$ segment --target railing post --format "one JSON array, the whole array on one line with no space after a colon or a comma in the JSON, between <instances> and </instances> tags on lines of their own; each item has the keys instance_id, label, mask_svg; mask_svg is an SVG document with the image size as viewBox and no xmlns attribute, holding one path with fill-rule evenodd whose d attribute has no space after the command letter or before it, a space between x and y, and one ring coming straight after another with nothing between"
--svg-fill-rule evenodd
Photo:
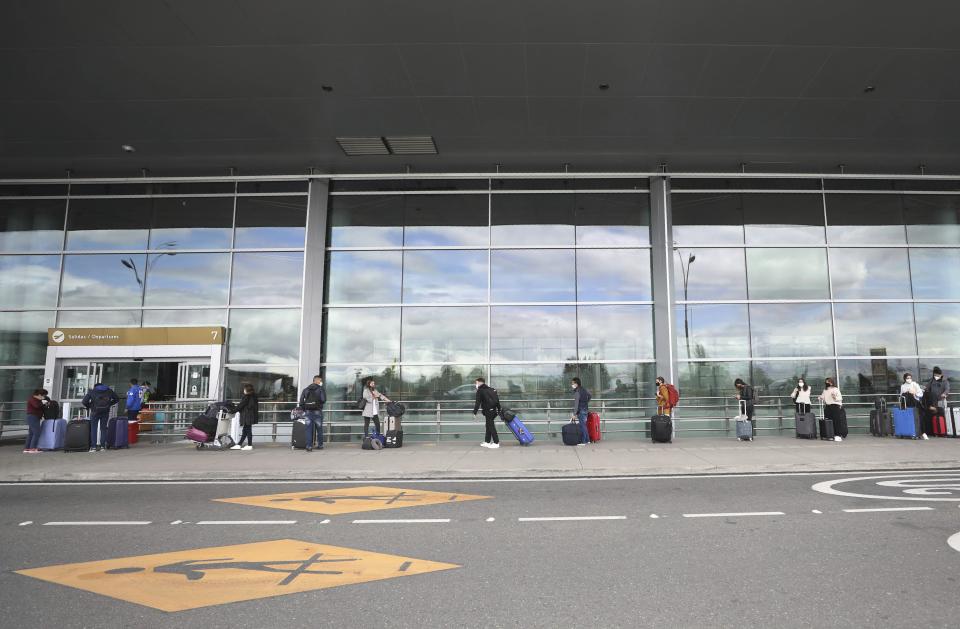
<instances>
[{"instance_id":1,"label":"railing post","mask_svg":"<svg viewBox=\"0 0 960 629\"><path fill-rule=\"evenodd\" d=\"M436 443L439 444L441 440L441 402L437 401L436 406L436 433L435 437L436 439Z\"/></svg>"},{"instance_id":2,"label":"railing post","mask_svg":"<svg viewBox=\"0 0 960 629\"><path fill-rule=\"evenodd\" d=\"M723 397L724 417L724 427L725 436L729 436L730 432L730 420L729 401L727 397Z\"/></svg>"},{"instance_id":3,"label":"railing post","mask_svg":"<svg viewBox=\"0 0 960 629\"><path fill-rule=\"evenodd\" d=\"M783 428L783 423L784 419L783 412L782 399L779 395L777 398L778 411L779 421L779 433L782 434Z\"/></svg>"},{"instance_id":4,"label":"railing post","mask_svg":"<svg viewBox=\"0 0 960 629\"><path fill-rule=\"evenodd\" d=\"M546 410L547 422L547 433L549 434L551 427L551 407L550 400L547 400Z\"/></svg>"}]
</instances>

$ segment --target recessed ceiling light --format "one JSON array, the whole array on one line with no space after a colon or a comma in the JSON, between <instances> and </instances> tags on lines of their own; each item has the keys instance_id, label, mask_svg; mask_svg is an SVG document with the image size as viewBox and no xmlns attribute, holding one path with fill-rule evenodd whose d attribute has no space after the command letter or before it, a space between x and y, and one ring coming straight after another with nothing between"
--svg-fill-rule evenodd
<instances>
[{"instance_id":1,"label":"recessed ceiling light","mask_svg":"<svg viewBox=\"0 0 960 629\"><path fill-rule=\"evenodd\" d=\"M133 153L137 150L131 145L127 144L123 144L121 147L122 151L128 153Z\"/></svg>"},{"instance_id":2,"label":"recessed ceiling light","mask_svg":"<svg viewBox=\"0 0 960 629\"><path fill-rule=\"evenodd\" d=\"M601 90L601 91L605 91L609 89L610 85L607 83L600 83L597 88Z\"/></svg>"},{"instance_id":3,"label":"recessed ceiling light","mask_svg":"<svg viewBox=\"0 0 960 629\"><path fill-rule=\"evenodd\" d=\"M333 90L333 86L329 85L321 85L321 89L326 92L332 92Z\"/></svg>"},{"instance_id":4,"label":"recessed ceiling light","mask_svg":"<svg viewBox=\"0 0 960 629\"><path fill-rule=\"evenodd\" d=\"M876 87L872 85L869 85L864 88L863 92L866 93L871 93L875 91Z\"/></svg>"}]
</instances>

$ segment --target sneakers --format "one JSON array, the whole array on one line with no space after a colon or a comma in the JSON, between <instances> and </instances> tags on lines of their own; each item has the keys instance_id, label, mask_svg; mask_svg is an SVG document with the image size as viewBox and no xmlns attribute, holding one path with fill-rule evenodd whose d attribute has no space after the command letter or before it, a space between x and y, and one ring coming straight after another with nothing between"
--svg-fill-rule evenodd
<instances>
[{"instance_id":1,"label":"sneakers","mask_svg":"<svg viewBox=\"0 0 960 629\"><path fill-rule=\"evenodd\" d=\"M92 453L97 451L100 449L98 448L90 447L92 448L89 448L88 452Z\"/></svg>"},{"instance_id":2,"label":"sneakers","mask_svg":"<svg viewBox=\"0 0 960 629\"><path fill-rule=\"evenodd\" d=\"M248 451L253 449L253 446L251 445L244 445L246 446L242 446L241 450Z\"/></svg>"},{"instance_id":3,"label":"sneakers","mask_svg":"<svg viewBox=\"0 0 960 629\"><path fill-rule=\"evenodd\" d=\"M308 447L304 450L308 453L309 453L313 451L313 449L312 447Z\"/></svg>"},{"instance_id":4,"label":"sneakers","mask_svg":"<svg viewBox=\"0 0 960 629\"><path fill-rule=\"evenodd\" d=\"M586 444L585 442L581 442L577 444L578 447L585 446Z\"/></svg>"},{"instance_id":5,"label":"sneakers","mask_svg":"<svg viewBox=\"0 0 960 629\"><path fill-rule=\"evenodd\" d=\"M236 444L232 446L229 448L232 450L239 450L243 447L237 444Z\"/></svg>"},{"instance_id":6,"label":"sneakers","mask_svg":"<svg viewBox=\"0 0 960 629\"><path fill-rule=\"evenodd\" d=\"M834 439L835 442L839 442L843 440L842 439L840 436L835 436Z\"/></svg>"},{"instance_id":7,"label":"sneakers","mask_svg":"<svg viewBox=\"0 0 960 629\"><path fill-rule=\"evenodd\" d=\"M496 449L500 447L499 443L491 443L486 446L491 449Z\"/></svg>"},{"instance_id":8,"label":"sneakers","mask_svg":"<svg viewBox=\"0 0 960 629\"><path fill-rule=\"evenodd\" d=\"M479 445L482 447L488 448L491 444L487 442L483 442Z\"/></svg>"},{"instance_id":9,"label":"sneakers","mask_svg":"<svg viewBox=\"0 0 960 629\"><path fill-rule=\"evenodd\" d=\"M928 435L925 433L923 434L922 435L922 439L927 440L929 439Z\"/></svg>"}]
</instances>

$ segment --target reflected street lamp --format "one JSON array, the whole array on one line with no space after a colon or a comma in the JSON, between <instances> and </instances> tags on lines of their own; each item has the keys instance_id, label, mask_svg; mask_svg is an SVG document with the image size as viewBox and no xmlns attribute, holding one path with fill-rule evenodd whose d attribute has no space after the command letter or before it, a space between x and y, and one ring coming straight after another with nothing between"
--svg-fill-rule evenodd
<instances>
[{"instance_id":1,"label":"reflected street lamp","mask_svg":"<svg viewBox=\"0 0 960 629\"><path fill-rule=\"evenodd\" d=\"M685 264L681 251L677 248L677 254L680 260L683 283L684 301L684 322L685 340L688 360L692 358L690 351L689 327L688 300L688 287L690 268L696 259L695 253L689 253Z\"/></svg>"}]
</instances>

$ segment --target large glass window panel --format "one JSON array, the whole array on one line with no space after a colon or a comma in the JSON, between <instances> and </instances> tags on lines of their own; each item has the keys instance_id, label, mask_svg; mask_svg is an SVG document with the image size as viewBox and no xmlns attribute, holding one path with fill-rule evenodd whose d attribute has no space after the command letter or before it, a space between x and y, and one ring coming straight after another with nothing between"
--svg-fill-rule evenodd
<instances>
[{"instance_id":1,"label":"large glass window panel","mask_svg":"<svg viewBox=\"0 0 960 629\"><path fill-rule=\"evenodd\" d=\"M740 195L732 194L673 194L671 200L674 244L684 245L699 244L744 244L743 210Z\"/></svg>"},{"instance_id":2,"label":"large glass window panel","mask_svg":"<svg viewBox=\"0 0 960 629\"><path fill-rule=\"evenodd\" d=\"M0 403L11 403L24 404L34 389L42 387L43 383L44 369L0 369ZM25 417L21 415L12 419L14 423L25 423Z\"/></svg>"},{"instance_id":3,"label":"large glass window panel","mask_svg":"<svg viewBox=\"0 0 960 629\"><path fill-rule=\"evenodd\" d=\"M403 303L471 303L486 302L488 278L488 250L422 250L403 252Z\"/></svg>"},{"instance_id":4,"label":"large glass window panel","mask_svg":"<svg viewBox=\"0 0 960 629\"><path fill-rule=\"evenodd\" d=\"M329 254L328 275L328 302L333 304L348 303L399 303L401 298L402 264L402 251L384 252L348 252L340 251Z\"/></svg>"},{"instance_id":5,"label":"large glass window panel","mask_svg":"<svg viewBox=\"0 0 960 629\"><path fill-rule=\"evenodd\" d=\"M324 343L326 362L367 363L394 363L400 360L400 308L331 308L327 310Z\"/></svg>"},{"instance_id":6,"label":"large glass window panel","mask_svg":"<svg viewBox=\"0 0 960 629\"><path fill-rule=\"evenodd\" d=\"M915 307L917 334L917 339L920 354L929 356L960 355L960 303L916 303Z\"/></svg>"},{"instance_id":7,"label":"large glass window panel","mask_svg":"<svg viewBox=\"0 0 960 629\"><path fill-rule=\"evenodd\" d=\"M404 201L404 243L408 246L486 246L489 242L489 224L488 195L407 195Z\"/></svg>"},{"instance_id":8,"label":"large glass window panel","mask_svg":"<svg viewBox=\"0 0 960 629\"><path fill-rule=\"evenodd\" d=\"M56 312L52 311L24 311L22 312L0 312L0 364L7 365L41 365L45 363L47 346L47 329L55 326Z\"/></svg>"},{"instance_id":9,"label":"large glass window panel","mask_svg":"<svg viewBox=\"0 0 960 629\"><path fill-rule=\"evenodd\" d=\"M234 266L232 278L231 305L297 305L301 303L303 279L303 264L304 254L300 252L272 252L270 253L235 253L234 258Z\"/></svg>"},{"instance_id":10,"label":"large glass window panel","mask_svg":"<svg viewBox=\"0 0 960 629\"><path fill-rule=\"evenodd\" d=\"M578 301L644 301L652 299L650 259L650 249L613 249L609 250L597 249L581 249L576 252L577 295Z\"/></svg>"},{"instance_id":11,"label":"large glass window panel","mask_svg":"<svg viewBox=\"0 0 960 629\"><path fill-rule=\"evenodd\" d=\"M569 306L512 306L491 308L491 356L493 361L552 361L575 360L576 354L576 319L575 307Z\"/></svg>"},{"instance_id":12,"label":"large glass window panel","mask_svg":"<svg viewBox=\"0 0 960 629\"><path fill-rule=\"evenodd\" d=\"M747 306L743 304L713 304L707 305L693 304L675 306L675 331L677 342L677 350L681 359L727 358L747 358L750 354L750 344Z\"/></svg>"},{"instance_id":13,"label":"large glass window panel","mask_svg":"<svg viewBox=\"0 0 960 629\"><path fill-rule=\"evenodd\" d=\"M303 248L305 243L305 231L307 196L275 196L273 197L238 197L236 204L236 223L235 248Z\"/></svg>"},{"instance_id":14,"label":"large glass window panel","mask_svg":"<svg viewBox=\"0 0 960 629\"><path fill-rule=\"evenodd\" d=\"M828 299L830 294L828 282L826 249L753 248L746 251L747 261L748 293L750 299Z\"/></svg>"},{"instance_id":15,"label":"large glass window panel","mask_svg":"<svg viewBox=\"0 0 960 629\"><path fill-rule=\"evenodd\" d=\"M570 395L570 379L577 376L577 363L573 360L569 363L528 364L513 365L509 364L491 365L488 384L497 389L502 403L505 407L513 401L545 399L554 399ZM526 414L533 419L538 419L546 414L544 410ZM566 404L562 410L567 411Z\"/></svg>"},{"instance_id":16,"label":"large glass window panel","mask_svg":"<svg viewBox=\"0 0 960 629\"><path fill-rule=\"evenodd\" d=\"M61 199L0 199L0 251L19 252L60 251L63 245L63 232L66 201Z\"/></svg>"},{"instance_id":17,"label":"large glass window panel","mask_svg":"<svg viewBox=\"0 0 960 629\"><path fill-rule=\"evenodd\" d=\"M343 400L351 403L346 408L351 408L362 390L363 383L372 376L376 381L378 390L389 397L400 391L400 370L395 364L370 364L356 363L348 365L327 365L321 368L325 378L324 383L328 398L328 402L333 401L338 402Z\"/></svg>"},{"instance_id":18,"label":"large glass window panel","mask_svg":"<svg viewBox=\"0 0 960 629\"><path fill-rule=\"evenodd\" d=\"M852 248L832 248L830 252L831 276L834 297L838 299L879 299L910 298L909 266L906 249Z\"/></svg>"},{"instance_id":19,"label":"large glass window panel","mask_svg":"<svg viewBox=\"0 0 960 629\"><path fill-rule=\"evenodd\" d=\"M488 313L486 307L405 307L402 314L402 337L401 359L405 362L482 362L487 360L487 323Z\"/></svg>"},{"instance_id":20,"label":"large glass window panel","mask_svg":"<svg viewBox=\"0 0 960 629\"><path fill-rule=\"evenodd\" d=\"M402 380L400 393L405 399L420 400L441 400L461 403L462 407L471 409L476 396L475 379L479 377L487 377L486 368L481 364L468 366L458 365L402 366L401 371Z\"/></svg>"},{"instance_id":21,"label":"large glass window panel","mask_svg":"<svg viewBox=\"0 0 960 629\"><path fill-rule=\"evenodd\" d=\"M523 246L544 245L575 245L574 194L559 193L555 194L492 194L492 245L512 245Z\"/></svg>"},{"instance_id":22,"label":"large glass window panel","mask_svg":"<svg viewBox=\"0 0 960 629\"><path fill-rule=\"evenodd\" d=\"M693 399L706 397L715 398L723 398L728 401L730 405L724 415L733 416L737 414L736 403L733 397L736 393L734 382L736 378L741 378L746 381L750 382L750 363L746 361L734 362L680 362L679 367L679 388L687 404L693 404ZM719 400L714 399L704 403L717 404ZM716 415L715 409L711 414Z\"/></svg>"},{"instance_id":23,"label":"large glass window panel","mask_svg":"<svg viewBox=\"0 0 960 629\"><path fill-rule=\"evenodd\" d=\"M297 365L275 365L265 366L251 365L247 366L239 365L226 366L225 373L224 394L226 399L236 402L242 398L242 389L244 384L251 384L255 391L260 402L289 402L298 400L299 390L297 379ZM261 422L270 421L273 417L262 415L266 409L261 407Z\"/></svg>"},{"instance_id":24,"label":"large glass window panel","mask_svg":"<svg viewBox=\"0 0 960 629\"><path fill-rule=\"evenodd\" d=\"M730 299L739 300L747 298L745 253L743 249L683 248L674 250L673 258L676 300L721 300Z\"/></svg>"},{"instance_id":25,"label":"large glass window panel","mask_svg":"<svg viewBox=\"0 0 960 629\"><path fill-rule=\"evenodd\" d=\"M632 418L642 413L645 418L648 413L644 413L635 408L613 411L612 408L638 405L635 400L621 401L625 399L653 396L655 387L656 367L654 363L582 363L578 366L578 374L583 384L598 400L602 399L607 403L606 416L618 415L622 418ZM599 405L595 402L591 402L594 409ZM568 388L566 395L573 395Z\"/></svg>"},{"instance_id":26,"label":"large glass window panel","mask_svg":"<svg viewBox=\"0 0 960 629\"><path fill-rule=\"evenodd\" d=\"M491 255L492 293L492 302L543 302L576 301L575 276L575 250L494 250Z\"/></svg>"},{"instance_id":27,"label":"large glass window panel","mask_svg":"<svg viewBox=\"0 0 960 629\"><path fill-rule=\"evenodd\" d=\"M907 239L910 244L937 244L960 245L960 195L905 195L903 199L905 216L907 224Z\"/></svg>"},{"instance_id":28,"label":"large glass window panel","mask_svg":"<svg viewBox=\"0 0 960 629\"><path fill-rule=\"evenodd\" d=\"M837 353L842 356L913 355L917 354L912 305L908 303L839 303L834 306L836 323Z\"/></svg>"},{"instance_id":29,"label":"large glass window panel","mask_svg":"<svg viewBox=\"0 0 960 629\"><path fill-rule=\"evenodd\" d=\"M751 304L750 309L750 326L752 339L753 357L829 356L833 355L833 341L830 304Z\"/></svg>"},{"instance_id":30,"label":"large glass window panel","mask_svg":"<svg viewBox=\"0 0 960 629\"><path fill-rule=\"evenodd\" d=\"M917 299L960 299L960 249L945 249L911 248L909 253L913 290L913 297Z\"/></svg>"},{"instance_id":31,"label":"large glass window panel","mask_svg":"<svg viewBox=\"0 0 960 629\"><path fill-rule=\"evenodd\" d=\"M61 305L67 307L114 306L142 306L143 281L147 257L143 254L94 254L92 255L68 255L64 257L64 265L61 296Z\"/></svg>"},{"instance_id":32,"label":"large glass window panel","mask_svg":"<svg viewBox=\"0 0 960 629\"><path fill-rule=\"evenodd\" d=\"M906 242L901 196L893 194L865 194L827 194L826 199L828 222L828 239L831 244L866 244L870 245L889 244L902 244Z\"/></svg>"},{"instance_id":33,"label":"large glass window panel","mask_svg":"<svg viewBox=\"0 0 960 629\"><path fill-rule=\"evenodd\" d=\"M141 323L141 310L78 310L76 311L60 311L58 315L58 327L139 327Z\"/></svg>"},{"instance_id":34,"label":"large glass window panel","mask_svg":"<svg viewBox=\"0 0 960 629\"><path fill-rule=\"evenodd\" d=\"M75 251L82 250L142 250L147 248L151 213L151 198L113 198L105 199L75 198L70 200L68 219L67 249Z\"/></svg>"},{"instance_id":35,"label":"large glass window panel","mask_svg":"<svg viewBox=\"0 0 960 629\"><path fill-rule=\"evenodd\" d=\"M751 245L776 244L798 245L803 244L820 244L825 242L823 202L821 194L743 194L742 199L744 215L746 244Z\"/></svg>"},{"instance_id":36,"label":"large glass window panel","mask_svg":"<svg viewBox=\"0 0 960 629\"><path fill-rule=\"evenodd\" d=\"M403 246L403 196L398 195L354 196L338 196L330 196L330 245L334 247L371 247L390 248Z\"/></svg>"},{"instance_id":37,"label":"large glass window panel","mask_svg":"<svg viewBox=\"0 0 960 629\"><path fill-rule=\"evenodd\" d=\"M38 256L0 255L0 307L9 308L52 307L57 306L57 294L59 287L59 275L60 259L59 255Z\"/></svg>"},{"instance_id":38,"label":"large glass window panel","mask_svg":"<svg viewBox=\"0 0 960 629\"><path fill-rule=\"evenodd\" d=\"M601 246L633 246L650 244L650 217L649 194L645 192L634 194L575 194L576 241L578 245Z\"/></svg>"},{"instance_id":39,"label":"large glass window panel","mask_svg":"<svg viewBox=\"0 0 960 629\"><path fill-rule=\"evenodd\" d=\"M858 395L864 396L898 394L902 380L902 375L907 372L917 375L917 360L912 358L889 358L885 356L879 356L874 358L864 359L842 359L838 361L839 366L838 385L842 394L848 397ZM867 399L868 403L873 399Z\"/></svg>"},{"instance_id":40,"label":"large glass window panel","mask_svg":"<svg viewBox=\"0 0 960 629\"><path fill-rule=\"evenodd\" d=\"M152 203L152 217L149 244L150 249L226 249L231 247L234 203L233 197L186 197L182 198L153 198Z\"/></svg>"},{"instance_id":41,"label":"large glass window panel","mask_svg":"<svg viewBox=\"0 0 960 629\"><path fill-rule=\"evenodd\" d=\"M626 305L605 305L603 306L579 306L577 316L579 355L579 360L635 360L654 359L652 306Z\"/></svg>"},{"instance_id":42,"label":"large glass window panel","mask_svg":"<svg viewBox=\"0 0 960 629\"><path fill-rule=\"evenodd\" d=\"M145 302L147 306L225 305L227 301L230 257L228 253L209 253L173 254L148 254Z\"/></svg>"},{"instance_id":43,"label":"large glass window panel","mask_svg":"<svg viewBox=\"0 0 960 629\"><path fill-rule=\"evenodd\" d=\"M836 378L836 366L834 360L823 360L802 359L786 361L753 361L753 367L752 384L762 390L763 395L778 396L785 398L789 398L801 377L810 388L812 400L816 400L824 388L823 384L826 377ZM783 416L792 416L793 410L788 399L784 399Z\"/></svg>"},{"instance_id":44,"label":"large glass window panel","mask_svg":"<svg viewBox=\"0 0 960 629\"><path fill-rule=\"evenodd\" d=\"M183 309L179 310L143 310L143 327L180 327L225 325L227 321L227 311L219 309Z\"/></svg>"},{"instance_id":45,"label":"large glass window panel","mask_svg":"<svg viewBox=\"0 0 960 629\"><path fill-rule=\"evenodd\" d=\"M228 338L228 361L232 363L296 363L299 356L300 326L301 309L233 309L230 314Z\"/></svg>"}]
</instances>

